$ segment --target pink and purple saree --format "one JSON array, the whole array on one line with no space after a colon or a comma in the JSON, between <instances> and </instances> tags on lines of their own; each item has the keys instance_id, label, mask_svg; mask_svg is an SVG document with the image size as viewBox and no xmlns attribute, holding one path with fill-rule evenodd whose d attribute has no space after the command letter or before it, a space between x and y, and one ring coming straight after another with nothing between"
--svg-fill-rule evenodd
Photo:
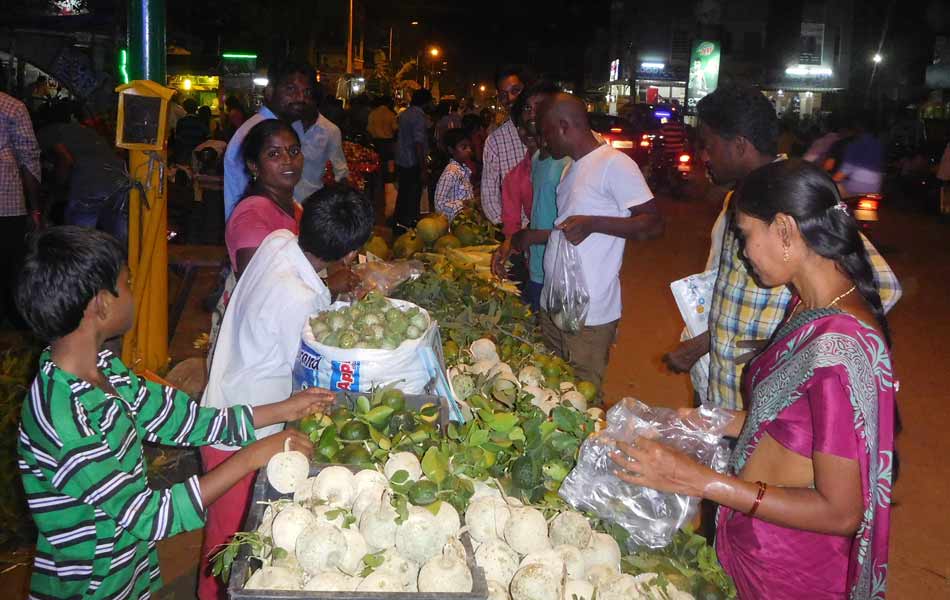
<instances>
[{"instance_id":1,"label":"pink and purple saree","mask_svg":"<svg viewBox=\"0 0 950 600\"><path fill-rule=\"evenodd\" d=\"M746 397L751 399L749 412L730 465L731 473L739 474L765 433L792 451L811 459L813 452L829 453L859 462L865 511L856 535L849 538L794 529L776 525L724 507L719 507L716 546L722 566L734 579L741 599L884 599L886 590L890 499L894 450L895 384L889 352L881 335L851 315L832 308L804 312L782 325L767 348L749 364L745 375Z\"/></svg>"}]
</instances>

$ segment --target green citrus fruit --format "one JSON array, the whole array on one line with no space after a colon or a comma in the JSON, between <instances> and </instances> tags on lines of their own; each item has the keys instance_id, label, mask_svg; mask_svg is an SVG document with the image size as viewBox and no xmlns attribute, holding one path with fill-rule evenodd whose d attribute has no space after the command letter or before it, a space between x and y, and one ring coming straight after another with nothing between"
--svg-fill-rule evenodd
<instances>
[{"instance_id":1,"label":"green citrus fruit","mask_svg":"<svg viewBox=\"0 0 950 600\"><path fill-rule=\"evenodd\" d=\"M448 361L454 361L458 357L460 349L457 343L452 340L447 340L443 345L443 352L444 358Z\"/></svg>"},{"instance_id":2,"label":"green citrus fruit","mask_svg":"<svg viewBox=\"0 0 950 600\"><path fill-rule=\"evenodd\" d=\"M331 414L331 418L333 422L338 429L343 427L343 426L352 416L351 412L346 406L340 406L335 408Z\"/></svg>"},{"instance_id":3,"label":"green citrus fruit","mask_svg":"<svg viewBox=\"0 0 950 600\"><path fill-rule=\"evenodd\" d=\"M312 433L316 431L320 428L320 418L316 415L310 415L300 419L298 426L299 431L309 436Z\"/></svg>"},{"instance_id":4,"label":"green citrus fruit","mask_svg":"<svg viewBox=\"0 0 950 600\"><path fill-rule=\"evenodd\" d=\"M576 388L586 399L589 403L596 400L598 393L597 386L591 382L585 380L576 384Z\"/></svg>"},{"instance_id":5,"label":"green citrus fruit","mask_svg":"<svg viewBox=\"0 0 950 600\"><path fill-rule=\"evenodd\" d=\"M431 504L437 500L438 486L434 482L427 480L421 480L413 483L409 488L407 496L410 503L417 506L425 506Z\"/></svg>"},{"instance_id":6,"label":"green citrus fruit","mask_svg":"<svg viewBox=\"0 0 950 600\"><path fill-rule=\"evenodd\" d=\"M389 423L389 429L391 436L399 432L413 432L416 428L416 424L415 419L410 412L404 410L394 413Z\"/></svg>"},{"instance_id":7,"label":"green citrus fruit","mask_svg":"<svg viewBox=\"0 0 950 600\"><path fill-rule=\"evenodd\" d=\"M394 388L389 388L383 392L381 398L382 404L393 409L396 412L404 410L405 406L405 396L402 391Z\"/></svg>"},{"instance_id":8,"label":"green citrus fruit","mask_svg":"<svg viewBox=\"0 0 950 600\"><path fill-rule=\"evenodd\" d=\"M347 441L362 441L370 438L370 433L369 428L366 424L359 421L351 420L344 424L340 431L340 438Z\"/></svg>"},{"instance_id":9,"label":"green citrus fruit","mask_svg":"<svg viewBox=\"0 0 950 600\"><path fill-rule=\"evenodd\" d=\"M510 471L512 483L515 487L524 490L531 490L537 487L543 483L543 474L540 465L528 456L521 456L513 462Z\"/></svg>"},{"instance_id":10,"label":"green citrus fruit","mask_svg":"<svg viewBox=\"0 0 950 600\"><path fill-rule=\"evenodd\" d=\"M367 466L372 466L372 457L369 451L361 444L348 444L338 455L339 460L345 464Z\"/></svg>"}]
</instances>

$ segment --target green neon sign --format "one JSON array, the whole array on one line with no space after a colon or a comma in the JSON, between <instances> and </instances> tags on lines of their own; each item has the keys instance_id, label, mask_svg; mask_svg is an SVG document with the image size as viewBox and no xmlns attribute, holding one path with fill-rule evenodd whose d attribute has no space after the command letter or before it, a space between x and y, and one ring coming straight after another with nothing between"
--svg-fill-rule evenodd
<instances>
[{"instance_id":1,"label":"green neon sign","mask_svg":"<svg viewBox=\"0 0 950 600\"><path fill-rule=\"evenodd\" d=\"M255 60L258 58L257 54L251 53L223 53L222 57L226 59L234 59Z\"/></svg>"},{"instance_id":2,"label":"green neon sign","mask_svg":"<svg viewBox=\"0 0 950 600\"><path fill-rule=\"evenodd\" d=\"M128 84L130 80L128 69L128 52L125 48L119 49L118 58L118 71L122 84Z\"/></svg>"}]
</instances>

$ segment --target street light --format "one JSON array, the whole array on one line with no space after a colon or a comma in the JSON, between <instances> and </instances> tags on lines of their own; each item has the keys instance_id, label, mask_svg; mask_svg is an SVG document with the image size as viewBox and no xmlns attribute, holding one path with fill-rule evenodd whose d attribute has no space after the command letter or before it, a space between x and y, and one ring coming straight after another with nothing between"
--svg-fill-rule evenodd
<instances>
[{"instance_id":1,"label":"street light","mask_svg":"<svg viewBox=\"0 0 950 600\"><path fill-rule=\"evenodd\" d=\"M429 53L433 58L437 58L440 54L440 50L436 47L433 47L429 49Z\"/></svg>"},{"instance_id":2,"label":"street light","mask_svg":"<svg viewBox=\"0 0 950 600\"><path fill-rule=\"evenodd\" d=\"M883 60L883 56L879 53L875 53L872 58L872 61L876 64L880 64Z\"/></svg>"},{"instance_id":3,"label":"street light","mask_svg":"<svg viewBox=\"0 0 950 600\"><path fill-rule=\"evenodd\" d=\"M419 21L415 20L414 20L409 24L412 26L417 26L419 25Z\"/></svg>"},{"instance_id":4,"label":"street light","mask_svg":"<svg viewBox=\"0 0 950 600\"><path fill-rule=\"evenodd\" d=\"M483 84L479 86L479 91L481 92L485 92L486 90L486 86Z\"/></svg>"}]
</instances>

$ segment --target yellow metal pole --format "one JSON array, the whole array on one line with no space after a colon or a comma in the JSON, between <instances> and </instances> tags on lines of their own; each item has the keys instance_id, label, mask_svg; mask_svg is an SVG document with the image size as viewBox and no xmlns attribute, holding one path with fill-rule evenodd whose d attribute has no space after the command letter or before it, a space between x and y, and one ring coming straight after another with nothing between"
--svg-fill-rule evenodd
<instances>
[{"instance_id":1,"label":"yellow metal pole","mask_svg":"<svg viewBox=\"0 0 950 600\"><path fill-rule=\"evenodd\" d=\"M133 279L133 296L136 306L133 328L124 336L123 361L136 370L160 371L168 364L168 274L166 189L163 179L166 150L155 152L131 150L129 170L135 180L141 182L145 190L144 203L141 190L130 191L129 263Z\"/></svg>"}]
</instances>

